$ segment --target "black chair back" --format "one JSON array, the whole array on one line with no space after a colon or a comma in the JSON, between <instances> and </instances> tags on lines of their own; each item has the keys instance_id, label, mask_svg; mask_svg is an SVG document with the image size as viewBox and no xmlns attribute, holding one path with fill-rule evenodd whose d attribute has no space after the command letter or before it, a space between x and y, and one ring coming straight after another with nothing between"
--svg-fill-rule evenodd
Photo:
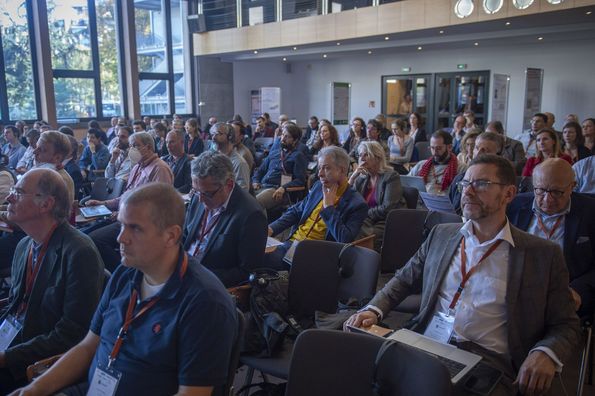
<instances>
[{"instance_id":1,"label":"black chair back","mask_svg":"<svg viewBox=\"0 0 595 396\"><path fill-rule=\"evenodd\" d=\"M232 348L228 370L227 382L224 385L214 389L212 396L231 396L235 394L233 385L240 358L240 351L244 339L245 327L245 318L241 310L237 309L236 308L238 320L238 331L236 339Z\"/></svg>"},{"instance_id":2,"label":"black chair back","mask_svg":"<svg viewBox=\"0 0 595 396\"><path fill-rule=\"evenodd\" d=\"M349 246L344 249L340 259L340 264L343 274L339 281L338 299L345 302L352 298L361 301L366 301L372 298L375 294L379 275L381 258L379 254L373 250L357 246Z\"/></svg>"},{"instance_id":3,"label":"black chair back","mask_svg":"<svg viewBox=\"0 0 595 396\"><path fill-rule=\"evenodd\" d=\"M423 236L424 224L427 213L427 211L419 209L396 209L388 213L387 217L381 254L382 259L381 272L393 272L398 269L403 267L419 248L423 241Z\"/></svg>"},{"instance_id":4,"label":"black chair back","mask_svg":"<svg viewBox=\"0 0 595 396\"><path fill-rule=\"evenodd\" d=\"M430 211L427 216L424 226L424 239L435 226L439 224L454 223L462 223L462 218L458 214L434 211Z\"/></svg>"},{"instance_id":5,"label":"black chair back","mask_svg":"<svg viewBox=\"0 0 595 396\"><path fill-rule=\"evenodd\" d=\"M416 188L404 186L402 186L403 196L406 202L406 205L408 209L416 209L419 197L419 192Z\"/></svg>"}]
</instances>

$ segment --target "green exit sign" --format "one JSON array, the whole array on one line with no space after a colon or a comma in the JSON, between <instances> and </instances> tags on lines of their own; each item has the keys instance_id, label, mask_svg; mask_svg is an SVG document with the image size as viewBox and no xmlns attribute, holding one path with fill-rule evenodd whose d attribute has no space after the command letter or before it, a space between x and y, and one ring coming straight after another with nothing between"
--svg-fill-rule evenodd
<instances>
[{"instance_id":1,"label":"green exit sign","mask_svg":"<svg viewBox=\"0 0 595 396\"><path fill-rule=\"evenodd\" d=\"M467 69L467 64L457 64L457 69L462 70Z\"/></svg>"}]
</instances>

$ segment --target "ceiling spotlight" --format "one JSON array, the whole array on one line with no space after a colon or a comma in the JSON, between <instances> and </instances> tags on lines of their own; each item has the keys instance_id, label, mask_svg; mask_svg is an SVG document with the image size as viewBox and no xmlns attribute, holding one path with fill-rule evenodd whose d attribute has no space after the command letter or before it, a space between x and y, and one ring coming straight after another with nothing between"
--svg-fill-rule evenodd
<instances>
[{"instance_id":1,"label":"ceiling spotlight","mask_svg":"<svg viewBox=\"0 0 595 396\"><path fill-rule=\"evenodd\" d=\"M389 36L385 36L384 39L385 41L389 40Z\"/></svg>"},{"instance_id":2,"label":"ceiling spotlight","mask_svg":"<svg viewBox=\"0 0 595 396\"><path fill-rule=\"evenodd\" d=\"M592 11L588 11L587 10L586 15L591 15L592 13Z\"/></svg>"},{"instance_id":3,"label":"ceiling spotlight","mask_svg":"<svg viewBox=\"0 0 595 396\"><path fill-rule=\"evenodd\" d=\"M323 58L327 58L327 54L323 54Z\"/></svg>"},{"instance_id":4,"label":"ceiling spotlight","mask_svg":"<svg viewBox=\"0 0 595 396\"><path fill-rule=\"evenodd\" d=\"M285 57L281 59L285 62L286 60L287 62L287 58Z\"/></svg>"},{"instance_id":5,"label":"ceiling spotlight","mask_svg":"<svg viewBox=\"0 0 595 396\"><path fill-rule=\"evenodd\" d=\"M294 46L293 49L294 51L297 50L297 47Z\"/></svg>"},{"instance_id":6,"label":"ceiling spotlight","mask_svg":"<svg viewBox=\"0 0 595 396\"><path fill-rule=\"evenodd\" d=\"M336 45L339 46L342 44L339 42L337 42Z\"/></svg>"},{"instance_id":7,"label":"ceiling spotlight","mask_svg":"<svg viewBox=\"0 0 595 396\"><path fill-rule=\"evenodd\" d=\"M439 33L440 34L444 34L444 30L440 30Z\"/></svg>"},{"instance_id":8,"label":"ceiling spotlight","mask_svg":"<svg viewBox=\"0 0 595 396\"><path fill-rule=\"evenodd\" d=\"M417 49L418 50L422 50L422 46L418 46Z\"/></svg>"},{"instance_id":9,"label":"ceiling spotlight","mask_svg":"<svg viewBox=\"0 0 595 396\"><path fill-rule=\"evenodd\" d=\"M474 46L479 46L479 44L480 43L476 42L475 41Z\"/></svg>"},{"instance_id":10,"label":"ceiling spotlight","mask_svg":"<svg viewBox=\"0 0 595 396\"><path fill-rule=\"evenodd\" d=\"M372 51L370 49L367 53L370 55L371 53L372 55Z\"/></svg>"},{"instance_id":11,"label":"ceiling spotlight","mask_svg":"<svg viewBox=\"0 0 595 396\"><path fill-rule=\"evenodd\" d=\"M540 41L543 40L543 37L538 37L539 42Z\"/></svg>"},{"instance_id":12,"label":"ceiling spotlight","mask_svg":"<svg viewBox=\"0 0 595 396\"><path fill-rule=\"evenodd\" d=\"M256 50L253 51L254 54L258 54L258 51Z\"/></svg>"},{"instance_id":13,"label":"ceiling spotlight","mask_svg":"<svg viewBox=\"0 0 595 396\"><path fill-rule=\"evenodd\" d=\"M510 26L511 24L511 22L506 22L505 24L506 26Z\"/></svg>"}]
</instances>

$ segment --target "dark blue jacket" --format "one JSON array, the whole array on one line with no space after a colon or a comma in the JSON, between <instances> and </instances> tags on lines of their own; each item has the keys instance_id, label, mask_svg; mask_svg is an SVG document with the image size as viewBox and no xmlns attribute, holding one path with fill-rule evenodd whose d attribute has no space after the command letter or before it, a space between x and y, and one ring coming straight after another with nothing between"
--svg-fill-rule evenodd
<instances>
[{"instance_id":1,"label":"dark blue jacket","mask_svg":"<svg viewBox=\"0 0 595 396\"><path fill-rule=\"evenodd\" d=\"M281 177L284 169L286 173L292 175L292 181L282 187L300 187L305 185L307 165L307 160L304 154L298 150L294 150L285 155L283 165L281 165L281 150L272 150L260 166L256 171L252 179L253 183L260 183L264 188L277 187L281 186Z\"/></svg>"},{"instance_id":2,"label":"dark blue jacket","mask_svg":"<svg viewBox=\"0 0 595 396\"><path fill-rule=\"evenodd\" d=\"M201 154L204 150L204 143L202 139L198 137L194 139L191 146L189 146L189 135L185 135L184 145L184 149L187 155L193 155L196 157Z\"/></svg>"},{"instance_id":3,"label":"dark blue jacket","mask_svg":"<svg viewBox=\"0 0 595 396\"><path fill-rule=\"evenodd\" d=\"M174 186L179 192L184 194L189 192L192 187L191 170L191 159L185 153L178 161L174 163L174 159L172 155L167 155L160 158L165 161L170 167L174 176Z\"/></svg>"},{"instance_id":4,"label":"dark blue jacket","mask_svg":"<svg viewBox=\"0 0 595 396\"><path fill-rule=\"evenodd\" d=\"M327 227L326 240L347 243L351 242L355 240L368 213L368 206L361 195L351 187L348 187L336 206L330 206L321 210L320 215ZM298 227L306 221L314 209L319 204L323 197L322 188L322 183L316 182L305 199L292 206L277 220L269 225L273 231L273 235L276 235L288 228L291 227L291 236L296 231Z\"/></svg>"},{"instance_id":5,"label":"dark blue jacket","mask_svg":"<svg viewBox=\"0 0 595 396\"><path fill-rule=\"evenodd\" d=\"M579 312L592 313L595 308L595 200L587 195L573 192L571 196L571 208L565 219L563 250L570 277L570 286L582 297L582 305ZM507 214L510 222L523 231L527 231L533 215L532 206L534 197L533 193L525 193L517 195L508 207Z\"/></svg>"}]
</instances>

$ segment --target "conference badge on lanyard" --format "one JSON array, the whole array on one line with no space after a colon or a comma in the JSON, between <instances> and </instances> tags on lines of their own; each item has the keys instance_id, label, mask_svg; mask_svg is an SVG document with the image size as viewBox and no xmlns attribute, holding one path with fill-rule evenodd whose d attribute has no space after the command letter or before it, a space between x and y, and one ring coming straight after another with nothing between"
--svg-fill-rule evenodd
<instances>
[{"instance_id":1,"label":"conference badge on lanyard","mask_svg":"<svg viewBox=\"0 0 595 396\"><path fill-rule=\"evenodd\" d=\"M87 394L87 396L114 396L122 376L122 373L108 366L98 364L93 375Z\"/></svg>"},{"instance_id":2,"label":"conference badge on lanyard","mask_svg":"<svg viewBox=\"0 0 595 396\"><path fill-rule=\"evenodd\" d=\"M5 319L0 326L0 351L5 351L10 345L22 328L22 324L12 315L8 315Z\"/></svg>"},{"instance_id":3,"label":"conference badge on lanyard","mask_svg":"<svg viewBox=\"0 0 595 396\"><path fill-rule=\"evenodd\" d=\"M433 317L430 323L425 330L424 335L442 343L449 343L451 337L453 332L454 320L455 317L454 312L447 314L441 312L437 312Z\"/></svg>"}]
</instances>

